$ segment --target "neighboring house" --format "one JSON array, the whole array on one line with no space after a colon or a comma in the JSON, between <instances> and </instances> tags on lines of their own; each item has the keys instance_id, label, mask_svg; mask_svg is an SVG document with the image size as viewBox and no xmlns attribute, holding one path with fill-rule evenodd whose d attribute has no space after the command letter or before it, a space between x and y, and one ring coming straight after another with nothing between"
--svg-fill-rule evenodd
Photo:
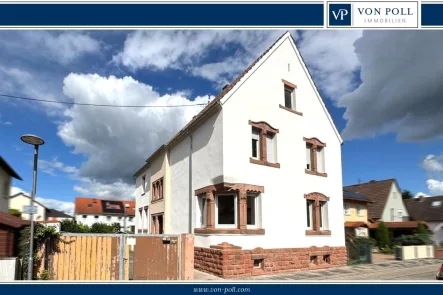
<instances>
[{"instance_id":1,"label":"neighboring house","mask_svg":"<svg viewBox=\"0 0 443 295\"><path fill-rule=\"evenodd\" d=\"M409 220L409 215L403 201L401 191L396 180L394 179L389 179L377 181L373 180L367 183L345 186L343 190L356 192L368 197L371 202L368 205L368 219L375 221L392 222Z\"/></svg>"},{"instance_id":2,"label":"neighboring house","mask_svg":"<svg viewBox=\"0 0 443 295\"><path fill-rule=\"evenodd\" d=\"M404 200L407 209L410 215L411 220L420 221L425 221L430 229L433 233L433 239L436 244L443 244L443 196L427 197L422 196L417 198Z\"/></svg>"},{"instance_id":3,"label":"neighboring house","mask_svg":"<svg viewBox=\"0 0 443 295\"><path fill-rule=\"evenodd\" d=\"M19 230L24 226L29 225L29 221L22 220L21 218L14 216L4 212L0 212L0 259L6 257L16 257L18 253L16 253L17 247L17 243L19 236Z\"/></svg>"},{"instance_id":4,"label":"neighboring house","mask_svg":"<svg viewBox=\"0 0 443 295\"><path fill-rule=\"evenodd\" d=\"M30 220L30 215L28 214L23 213L23 206L27 206L31 205L31 196L28 195L22 192L21 192L9 197L9 208L18 210L22 213L21 217L25 220ZM34 199L34 204L37 208L37 212L34 216L34 221L43 221L48 220L46 216L48 208L39 202L35 200Z\"/></svg>"},{"instance_id":5,"label":"neighboring house","mask_svg":"<svg viewBox=\"0 0 443 295\"><path fill-rule=\"evenodd\" d=\"M9 203L8 198L10 195L10 187L12 182L12 178L15 178L19 180L23 180L22 179L12 168L0 155L0 212L3 212L8 213L9 207Z\"/></svg>"},{"instance_id":6,"label":"neighboring house","mask_svg":"<svg viewBox=\"0 0 443 295\"><path fill-rule=\"evenodd\" d=\"M341 151L342 140L290 34L286 33L280 38L248 68L230 84L166 144L159 148L134 175L136 179L137 231L142 232L174 234L183 233L195 233L195 268L227 277L303 269L315 269L346 265L342 188ZM229 249L236 250L236 258L231 261L227 255Z\"/></svg>"},{"instance_id":7,"label":"neighboring house","mask_svg":"<svg viewBox=\"0 0 443 295\"><path fill-rule=\"evenodd\" d=\"M59 221L68 220L72 220L75 218L63 212L53 209L48 209L46 214L48 222L49 221Z\"/></svg>"},{"instance_id":8,"label":"neighboring house","mask_svg":"<svg viewBox=\"0 0 443 295\"><path fill-rule=\"evenodd\" d=\"M119 223L123 230L124 224L124 218L126 215L126 230L129 230L134 227L135 205L134 201L104 200L101 199L77 197L75 200L75 220L80 223L90 226L98 222L111 225L115 223ZM129 208L124 209L127 203Z\"/></svg>"},{"instance_id":9,"label":"neighboring house","mask_svg":"<svg viewBox=\"0 0 443 295\"><path fill-rule=\"evenodd\" d=\"M343 204L345 227L345 231L353 236L362 237L368 237L368 207L369 199L364 195L351 191L343 190Z\"/></svg>"}]
</instances>

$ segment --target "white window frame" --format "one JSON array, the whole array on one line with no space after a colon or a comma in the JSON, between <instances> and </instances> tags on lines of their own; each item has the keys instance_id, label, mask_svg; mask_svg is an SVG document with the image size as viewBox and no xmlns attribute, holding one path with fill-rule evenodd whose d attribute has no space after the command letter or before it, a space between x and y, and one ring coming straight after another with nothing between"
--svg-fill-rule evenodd
<instances>
[{"instance_id":1,"label":"white window frame","mask_svg":"<svg viewBox=\"0 0 443 295\"><path fill-rule=\"evenodd\" d=\"M312 166L311 151L312 145L310 143L306 143L305 147L306 151L306 158L305 169L311 171L312 171ZM308 163L309 165L309 170L307 167Z\"/></svg>"},{"instance_id":2,"label":"white window frame","mask_svg":"<svg viewBox=\"0 0 443 295\"><path fill-rule=\"evenodd\" d=\"M207 226L207 197L205 196L200 196L198 200L198 205L200 213L200 227L202 228L206 228ZM204 202L205 206L202 208Z\"/></svg>"},{"instance_id":3,"label":"white window frame","mask_svg":"<svg viewBox=\"0 0 443 295\"><path fill-rule=\"evenodd\" d=\"M248 224L247 223L247 215L246 218L246 224L247 228L255 229L261 227L261 210L260 206L261 202L261 194L247 194L247 197L254 197L254 203L255 213L254 211L255 217L255 223L250 225Z\"/></svg>"},{"instance_id":4,"label":"white window frame","mask_svg":"<svg viewBox=\"0 0 443 295\"><path fill-rule=\"evenodd\" d=\"M317 172L321 173L325 173L325 148L323 147L317 147L316 153L315 156L317 160Z\"/></svg>"},{"instance_id":5,"label":"white window frame","mask_svg":"<svg viewBox=\"0 0 443 295\"><path fill-rule=\"evenodd\" d=\"M403 217L403 210L402 209L398 209L397 212L397 216L401 218Z\"/></svg>"},{"instance_id":6,"label":"white window frame","mask_svg":"<svg viewBox=\"0 0 443 295\"><path fill-rule=\"evenodd\" d=\"M238 217L238 210L237 206L238 202L238 195L235 193L224 193L220 194L217 194L215 198L215 220L216 228L237 228L238 224L237 215ZM219 224L218 221L218 205L219 197L227 196L231 196L232 194L234 197L234 224Z\"/></svg>"},{"instance_id":7,"label":"white window frame","mask_svg":"<svg viewBox=\"0 0 443 295\"><path fill-rule=\"evenodd\" d=\"M360 217L362 216L361 213L361 206L360 205L356 205L356 215Z\"/></svg>"},{"instance_id":8,"label":"white window frame","mask_svg":"<svg viewBox=\"0 0 443 295\"><path fill-rule=\"evenodd\" d=\"M321 219L320 230L328 230L329 228L328 208L328 201L320 201L319 208L321 216ZM324 203L324 206L322 206L322 203Z\"/></svg>"},{"instance_id":9,"label":"white window frame","mask_svg":"<svg viewBox=\"0 0 443 295\"><path fill-rule=\"evenodd\" d=\"M307 213L309 216L310 226L309 224L309 227L307 223L305 225L308 230L313 230L314 228L313 211L314 207L313 206L315 205L315 201L307 199L305 205L306 207L309 202L309 209ZM307 221L308 216L306 216L305 222L308 222Z\"/></svg>"},{"instance_id":10,"label":"white window frame","mask_svg":"<svg viewBox=\"0 0 443 295\"><path fill-rule=\"evenodd\" d=\"M256 144L257 157L254 157L252 151L253 153L252 146L252 141L251 144L251 158L255 159L260 160L261 157L260 152L260 145L261 147L260 140L260 132L261 132L259 128L253 127L251 129L251 142L253 139L257 139ZM256 135L254 132L254 130L258 132Z\"/></svg>"},{"instance_id":11,"label":"white window frame","mask_svg":"<svg viewBox=\"0 0 443 295\"><path fill-rule=\"evenodd\" d=\"M391 223L393 221L395 221L395 215L394 208L390 208L390 217L391 221L390 219Z\"/></svg>"},{"instance_id":12,"label":"white window frame","mask_svg":"<svg viewBox=\"0 0 443 295\"><path fill-rule=\"evenodd\" d=\"M350 212L350 206L348 204L344 203L343 205L344 209L344 214L345 216L349 216L351 215Z\"/></svg>"},{"instance_id":13,"label":"white window frame","mask_svg":"<svg viewBox=\"0 0 443 295\"><path fill-rule=\"evenodd\" d=\"M397 195L397 193L395 192L391 193L393 194L393 198L396 199Z\"/></svg>"},{"instance_id":14,"label":"white window frame","mask_svg":"<svg viewBox=\"0 0 443 295\"><path fill-rule=\"evenodd\" d=\"M296 110L296 88L293 88L287 85L285 85L284 88L285 93L284 102L284 106L287 108L294 110ZM291 106L289 107L286 106L286 89L291 90Z\"/></svg>"},{"instance_id":15,"label":"white window frame","mask_svg":"<svg viewBox=\"0 0 443 295\"><path fill-rule=\"evenodd\" d=\"M266 136L266 140L267 152L266 158L267 162L272 163L278 163L277 156L277 134L268 132ZM272 161L269 156L270 154L272 157ZM272 147L272 149L269 148Z\"/></svg>"}]
</instances>

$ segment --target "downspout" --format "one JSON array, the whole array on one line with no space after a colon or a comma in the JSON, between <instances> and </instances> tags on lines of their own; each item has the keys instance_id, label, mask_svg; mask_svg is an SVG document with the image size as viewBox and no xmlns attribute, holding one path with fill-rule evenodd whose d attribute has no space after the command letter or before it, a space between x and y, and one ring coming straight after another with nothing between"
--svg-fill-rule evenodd
<instances>
[{"instance_id":1,"label":"downspout","mask_svg":"<svg viewBox=\"0 0 443 295\"><path fill-rule=\"evenodd\" d=\"M193 184L192 171L192 165L193 145L193 139L192 135L189 135L190 143L190 147L189 152L190 150L189 157L189 172L188 170L189 176L189 185L188 183L189 191L189 233L193 234L194 215L193 211L195 198L194 199L193 192L193 187L192 182Z\"/></svg>"}]
</instances>

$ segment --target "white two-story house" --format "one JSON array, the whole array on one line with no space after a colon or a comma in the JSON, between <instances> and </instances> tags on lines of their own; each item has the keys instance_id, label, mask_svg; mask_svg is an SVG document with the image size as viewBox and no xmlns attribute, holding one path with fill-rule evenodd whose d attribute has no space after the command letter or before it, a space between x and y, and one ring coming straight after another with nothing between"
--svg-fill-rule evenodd
<instances>
[{"instance_id":1,"label":"white two-story house","mask_svg":"<svg viewBox=\"0 0 443 295\"><path fill-rule=\"evenodd\" d=\"M328 112L291 35L287 33L281 37L235 80L229 85L166 144L157 150L136 173L136 204L137 216L136 225L138 232L153 233L195 233L195 268L224 277L233 277L303 269L327 268L346 264L342 188L341 151L342 140Z\"/></svg>"}]
</instances>

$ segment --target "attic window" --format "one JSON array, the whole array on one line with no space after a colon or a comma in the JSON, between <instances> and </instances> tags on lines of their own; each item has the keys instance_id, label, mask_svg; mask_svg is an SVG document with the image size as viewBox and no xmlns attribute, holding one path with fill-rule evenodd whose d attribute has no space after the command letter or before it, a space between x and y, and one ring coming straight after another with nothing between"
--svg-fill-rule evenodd
<instances>
[{"instance_id":1,"label":"attic window","mask_svg":"<svg viewBox=\"0 0 443 295\"><path fill-rule=\"evenodd\" d=\"M442 201L441 203L441 201L433 201L431 204L432 207L437 207L441 206Z\"/></svg>"},{"instance_id":2,"label":"attic window","mask_svg":"<svg viewBox=\"0 0 443 295\"><path fill-rule=\"evenodd\" d=\"M90 208L92 207L92 204L88 204L87 207Z\"/></svg>"}]
</instances>

